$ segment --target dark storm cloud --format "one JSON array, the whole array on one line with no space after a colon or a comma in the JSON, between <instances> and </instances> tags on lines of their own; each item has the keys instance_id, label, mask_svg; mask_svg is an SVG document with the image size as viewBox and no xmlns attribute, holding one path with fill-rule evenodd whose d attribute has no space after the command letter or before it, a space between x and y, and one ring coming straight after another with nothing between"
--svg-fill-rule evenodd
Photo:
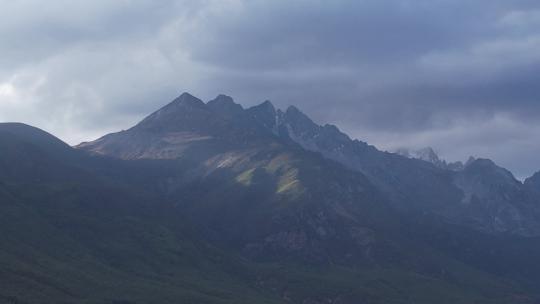
<instances>
[{"instance_id":1,"label":"dark storm cloud","mask_svg":"<svg viewBox=\"0 0 540 304\"><path fill-rule=\"evenodd\" d=\"M460 1L415 1L338 1L319 1L267 2L257 1L247 2L242 12L232 18L213 20L211 24L204 26L207 31L203 37L196 36L192 43L195 49L194 58L233 68L256 69L254 70L319 65L343 65L348 67L369 64L391 63L413 58L430 51L471 42L475 35L491 35L484 26L471 27L493 18L500 9L485 11L483 5L472 5L468 2Z\"/></svg>"},{"instance_id":2,"label":"dark storm cloud","mask_svg":"<svg viewBox=\"0 0 540 304\"><path fill-rule=\"evenodd\" d=\"M490 1L468 0L396 0L326 1L318 0L276 1L244 0L166 1L135 0L131 1L26 1L5 2L0 18L0 119L26 121L52 131L72 143L129 126L185 89L206 100L220 93L230 94L246 106L269 99L279 106L294 104L322 123L335 123L353 135L387 149L432 145L450 159L464 158L469 154L491 157L523 177L540 167L538 136L540 129L540 7L539 1L496 0Z\"/></svg>"},{"instance_id":3,"label":"dark storm cloud","mask_svg":"<svg viewBox=\"0 0 540 304\"><path fill-rule=\"evenodd\" d=\"M537 64L538 43L534 41L540 31L527 27L525 18L538 17L534 2L490 1L489 5L484 1L342 1L325 2L301 1L291 5L271 4L255 1L247 3L244 11L231 18L215 19L205 26L205 37L190 40L192 58L227 70L222 77L217 77L216 83L224 82L242 92L253 90L255 95L262 88L278 83L278 100L289 99L285 96L303 96L307 106L323 107L334 101L339 101L338 107L348 114L351 107L356 108L363 121L372 126L391 128L417 125L423 129L437 111L451 111L466 106L469 111L519 110L523 107L537 107L538 88L534 84L539 78Z\"/></svg>"}]
</instances>

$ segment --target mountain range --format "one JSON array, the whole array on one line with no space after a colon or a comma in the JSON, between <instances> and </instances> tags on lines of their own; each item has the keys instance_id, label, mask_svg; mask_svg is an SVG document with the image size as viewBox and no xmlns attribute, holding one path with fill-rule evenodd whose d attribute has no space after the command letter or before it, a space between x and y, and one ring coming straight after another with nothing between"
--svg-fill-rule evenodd
<instances>
[{"instance_id":1,"label":"mountain range","mask_svg":"<svg viewBox=\"0 0 540 304\"><path fill-rule=\"evenodd\" d=\"M522 182L489 159L471 159L465 164L444 162L432 151L389 153L350 137L332 125L319 125L294 106L277 110L270 101L245 109L223 94L206 103L186 92L129 129L71 147L44 131L20 123L0 123L0 228L0 299L8 303L352 303L540 303L540 172Z\"/></svg>"}]
</instances>

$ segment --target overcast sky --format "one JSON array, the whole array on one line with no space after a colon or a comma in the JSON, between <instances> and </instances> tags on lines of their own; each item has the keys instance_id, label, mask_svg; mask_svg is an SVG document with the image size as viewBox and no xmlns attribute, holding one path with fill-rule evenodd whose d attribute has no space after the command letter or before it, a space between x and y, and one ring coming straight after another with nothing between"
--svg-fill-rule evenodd
<instances>
[{"instance_id":1,"label":"overcast sky","mask_svg":"<svg viewBox=\"0 0 540 304\"><path fill-rule=\"evenodd\" d=\"M521 179L540 169L540 1L512 0L299 0L213 0L185 1L163 0L93 0L84 1L0 0L0 121L20 121L45 129L71 144L93 139L109 132L125 129L186 90L207 101L221 92L230 95L246 107L270 99L278 108L293 104L320 123L334 123L351 136L388 150L404 147L416 148L431 146L448 160L464 160L470 155L488 157L511 170Z\"/></svg>"}]
</instances>

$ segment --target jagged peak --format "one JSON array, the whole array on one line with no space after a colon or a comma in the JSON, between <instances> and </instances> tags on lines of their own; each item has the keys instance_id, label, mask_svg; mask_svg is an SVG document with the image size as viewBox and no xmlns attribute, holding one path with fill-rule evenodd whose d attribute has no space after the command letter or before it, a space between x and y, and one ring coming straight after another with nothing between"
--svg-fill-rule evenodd
<instances>
[{"instance_id":1,"label":"jagged peak","mask_svg":"<svg viewBox=\"0 0 540 304\"><path fill-rule=\"evenodd\" d=\"M296 107L292 105L291 104L286 110L284 114L286 118L290 119L288 120L309 122L311 124L315 124L310 118Z\"/></svg>"},{"instance_id":2,"label":"jagged peak","mask_svg":"<svg viewBox=\"0 0 540 304\"><path fill-rule=\"evenodd\" d=\"M461 171L465 167L461 161L448 162L440 157L434 148L428 146L424 148L416 150L412 150L408 148L404 147L397 149L393 152L401 156L408 158L423 160L432 164L439 168L454 171Z\"/></svg>"},{"instance_id":3,"label":"jagged peak","mask_svg":"<svg viewBox=\"0 0 540 304\"><path fill-rule=\"evenodd\" d=\"M351 138L345 133L340 130L336 125L330 124L325 124L322 128L323 131L328 134L337 138L343 141L351 141Z\"/></svg>"},{"instance_id":4,"label":"jagged peak","mask_svg":"<svg viewBox=\"0 0 540 304\"><path fill-rule=\"evenodd\" d=\"M179 96L172 101L169 105L194 106L192 107L204 107L205 105L203 101L187 92L184 92Z\"/></svg>"},{"instance_id":5,"label":"jagged peak","mask_svg":"<svg viewBox=\"0 0 540 304\"><path fill-rule=\"evenodd\" d=\"M227 95L221 94L220 94L211 100L207 103L208 105L217 104L234 105L236 105L240 106L240 105L234 102L233 98Z\"/></svg>"},{"instance_id":6,"label":"jagged peak","mask_svg":"<svg viewBox=\"0 0 540 304\"><path fill-rule=\"evenodd\" d=\"M425 147L416 151L416 157L423 160L435 163L441 161L438 155L432 147Z\"/></svg>"},{"instance_id":7,"label":"jagged peak","mask_svg":"<svg viewBox=\"0 0 540 304\"><path fill-rule=\"evenodd\" d=\"M466 172L469 174L477 175L479 174L485 177L489 176L493 177L498 176L503 178L503 180L515 182L520 183L509 170L499 166L493 161L490 159L482 158L478 158L468 163L464 170Z\"/></svg>"},{"instance_id":8,"label":"jagged peak","mask_svg":"<svg viewBox=\"0 0 540 304\"><path fill-rule=\"evenodd\" d=\"M495 171L499 170L500 172L504 172L505 174L510 173L509 171L497 165L493 160L485 158L474 158L474 160L469 160L465 168L465 170L470 171L486 171L490 170L491 171Z\"/></svg>"},{"instance_id":9,"label":"jagged peak","mask_svg":"<svg viewBox=\"0 0 540 304\"><path fill-rule=\"evenodd\" d=\"M434 149L432 147L428 146L418 150L419 152L426 153L433 156L438 156Z\"/></svg>"},{"instance_id":10,"label":"jagged peak","mask_svg":"<svg viewBox=\"0 0 540 304\"><path fill-rule=\"evenodd\" d=\"M280 117L282 115L280 110L276 110L272 103L267 100L262 103L258 105L250 107L247 111L251 117L266 128L272 130L273 132L277 132L275 128L277 127L278 121L278 116Z\"/></svg>"},{"instance_id":11,"label":"jagged peak","mask_svg":"<svg viewBox=\"0 0 540 304\"><path fill-rule=\"evenodd\" d=\"M264 109L266 109L270 111L271 112L275 113L276 111L275 107L274 106L271 101L267 100L264 101L264 102L259 105L258 106Z\"/></svg>"},{"instance_id":12,"label":"jagged peak","mask_svg":"<svg viewBox=\"0 0 540 304\"><path fill-rule=\"evenodd\" d=\"M221 114L230 115L234 115L243 112L243 107L239 104L235 103L232 97L227 95L221 94L215 98L207 103L207 106Z\"/></svg>"},{"instance_id":13,"label":"jagged peak","mask_svg":"<svg viewBox=\"0 0 540 304\"><path fill-rule=\"evenodd\" d=\"M295 115L305 115L304 113L299 110L296 106L292 105L288 106L285 112L286 114Z\"/></svg>"},{"instance_id":14,"label":"jagged peak","mask_svg":"<svg viewBox=\"0 0 540 304\"><path fill-rule=\"evenodd\" d=\"M257 105L251 107L247 109L249 112L256 113L267 113L272 115L273 116L277 114L276 109L272 103L268 100L265 100L265 101Z\"/></svg>"},{"instance_id":15,"label":"jagged peak","mask_svg":"<svg viewBox=\"0 0 540 304\"><path fill-rule=\"evenodd\" d=\"M209 111L205 103L196 97L186 92L184 92L171 102L145 118L131 129L162 129L164 124L169 124L173 121L176 121L179 115L188 115L185 113L196 112L205 112Z\"/></svg>"},{"instance_id":16,"label":"jagged peak","mask_svg":"<svg viewBox=\"0 0 540 304\"><path fill-rule=\"evenodd\" d=\"M411 150L407 148L400 148L395 151L395 153L408 158L413 158L418 159L432 163L438 166L442 167L446 166L446 162L440 159L438 155L432 147L426 147L416 150Z\"/></svg>"}]
</instances>

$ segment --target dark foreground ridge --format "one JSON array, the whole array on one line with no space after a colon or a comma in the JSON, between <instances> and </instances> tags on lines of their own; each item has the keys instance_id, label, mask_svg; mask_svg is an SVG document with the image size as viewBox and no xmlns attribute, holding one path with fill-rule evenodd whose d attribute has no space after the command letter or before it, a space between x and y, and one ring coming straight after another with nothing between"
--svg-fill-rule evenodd
<instances>
[{"instance_id":1,"label":"dark foreground ridge","mask_svg":"<svg viewBox=\"0 0 540 304\"><path fill-rule=\"evenodd\" d=\"M540 299L540 191L538 174L521 183L509 172L487 159L475 159L462 166L446 166L427 150L425 160L380 151L361 141L351 139L333 125L320 126L294 106L282 112L267 101L246 110L224 94L206 103L186 92L133 127L72 148L50 134L23 124L0 124L0 302L13 303L303 303L537 303Z\"/></svg>"}]
</instances>

